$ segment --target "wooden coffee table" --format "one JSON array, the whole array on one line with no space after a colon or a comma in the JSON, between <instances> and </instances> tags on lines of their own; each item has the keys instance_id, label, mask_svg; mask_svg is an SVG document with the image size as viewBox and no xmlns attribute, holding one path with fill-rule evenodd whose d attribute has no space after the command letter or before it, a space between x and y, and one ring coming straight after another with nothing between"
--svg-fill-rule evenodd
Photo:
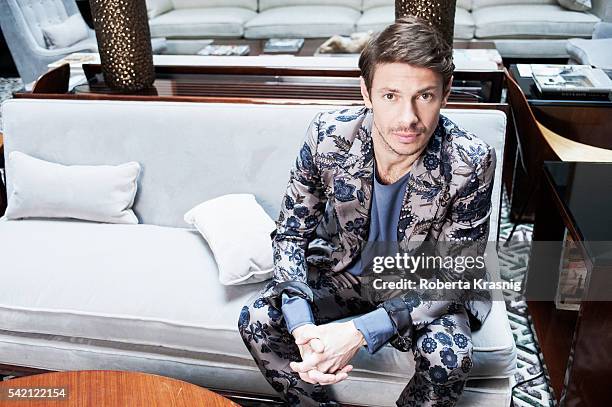
<instances>
[{"instance_id":1,"label":"wooden coffee table","mask_svg":"<svg viewBox=\"0 0 612 407\"><path fill-rule=\"evenodd\" d=\"M144 373L120 371L73 371L39 374L0 382L0 407L48 406L69 407L75 406L84 407L119 407L123 406L136 407L163 407L198 406L239 407L239 405L217 394L198 386L175 379Z\"/></svg>"}]
</instances>

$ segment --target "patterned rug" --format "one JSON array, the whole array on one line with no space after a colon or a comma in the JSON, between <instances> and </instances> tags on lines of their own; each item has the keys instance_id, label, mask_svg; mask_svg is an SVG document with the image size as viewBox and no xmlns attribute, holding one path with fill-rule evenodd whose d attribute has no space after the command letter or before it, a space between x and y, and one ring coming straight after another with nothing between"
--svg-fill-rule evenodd
<instances>
[{"instance_id":1,"label":"patterned rug","mask_svg":"<svg viewBox=\"0 0 612 407\"><path fill-rule=\"evenodd\" d=\"M511 327L518 351L517 371L514 378L514 383L520 383L535 377L537 378L517 386L513 393L513 402L515 407L549 407L555 405L553 394L550 386L547 372L541 361L543 360L525 302L508 300L506 304ZM500 244L499 258L502 263L502 279L520 281L525 277L529 256L529 248L524 246L524 241L531 241L532 225L528 224L521 224L517 229L512 240L507 248ZM23 84L19 78L0 78L0 102L11 97L11 93L22 88ZM505 194L502 203L502 212L500 232L500 241L505 241L514 225L509 218L508 200ZM246 406L275 405L271 403L240 403ZM0 132L2 127L0 111Z\"/></svg>"},{"instance_id":2,"label":"patterned rug","mask_svg":"<svg viewBox=\"0 0 612 407\"><path fill-rule=\"evenodd\" d=\"M521 300L506 300L506 307L511 328L517 348L517 369L514 379L514 383L519 385L513 390L513 404L518 407L537 406L543 406L548 407L556 404L542 355L528 311L526 302ZM500 265L503 280L524 281L526 274L529 257L529 247L523 242L530 242L533 230L533 225L520 223L507 247L502 246L512 231L513 224L510 220L508 198L504 191L502 202L502 209L500 229L500 244L499 251Z\"/></svg>"},{"instance_id":3,"label":"patterned rug","mask_svg":"<svg viewBox=\"0 0 612 407\"><path fill-rule=\"evenodd\" d=\"M0 78L0 103L5 100L11 97L13 92L23 89L23 84L20 78ZM0 131L2 131L2 114L0 109Z\"/></svg>"}]
</instances>

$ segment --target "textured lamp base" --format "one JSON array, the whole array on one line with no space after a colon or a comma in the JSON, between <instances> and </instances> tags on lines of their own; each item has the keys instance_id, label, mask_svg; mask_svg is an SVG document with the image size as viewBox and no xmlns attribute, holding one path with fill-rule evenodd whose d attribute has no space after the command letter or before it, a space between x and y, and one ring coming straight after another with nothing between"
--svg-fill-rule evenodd
<instances>
[{"instance_id":1,"label":"textured lamp base","mask_svg":"<svg viewBox=\"0 0 612 407\"><path fill-rule=\"evenodd\" d=\"M452 47L453 43L454 24L456 0L395 0L395 9L396 19L411 15L422 19L428 22L439 30L448 44Z\"/></svg>"},{"instance_id":2,"label":"textured lamp base","mask_svg":"<svg viewBox=\"0 0 612 407\"><path fill-rule=\"evenodd\" d=\"M98 45L105 82L112 89L126 92L142 90L151 87L155 79L150 34L145 0L90 0L91 9Z\"/></svg>"}]
</instances>

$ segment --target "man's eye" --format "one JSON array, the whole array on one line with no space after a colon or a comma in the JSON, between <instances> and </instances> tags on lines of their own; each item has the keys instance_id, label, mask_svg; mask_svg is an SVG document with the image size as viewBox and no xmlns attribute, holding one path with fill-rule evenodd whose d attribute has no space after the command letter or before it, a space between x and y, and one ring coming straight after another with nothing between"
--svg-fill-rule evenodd
<instances>
[{"instance_id":1,"label":"man's eye","mask_svg":"<svg viewBox=\"0 0 612 407\"><path fill-rule=\"evenodd\" d=\"M385 98L383 99L389 100L393 100L395 96L393 93L388 93L383 96Z\"/></svg>"},{"instance_id":2,"label":"man's eye","mask_svg":"<svg viewBox=\"0 0 612 407\"><path fill-rule=\"evenodd\" d=\"M430 93L423 93L422 95L421 93L421 98L426 101L431 100L433 97L434 96Z\"/></svg>"}]
</instances>

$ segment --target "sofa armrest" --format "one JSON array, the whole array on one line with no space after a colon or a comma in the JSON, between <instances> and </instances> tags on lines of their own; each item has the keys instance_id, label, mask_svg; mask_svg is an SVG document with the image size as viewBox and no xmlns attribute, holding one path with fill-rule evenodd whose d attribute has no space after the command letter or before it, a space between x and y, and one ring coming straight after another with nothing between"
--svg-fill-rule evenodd
<instances>
[{"instance_id":1,"label":"sofa armrest","mask_svg":"<svg viewBox=\"0 0 612 407\"><path fill-rule=\"evenodd\" d=\"M6 188L3 177L0 177L0 216L3 216L5 212L7 204L7 195ZM4 169L5 166L4 157L3 135L0 131L0 169Z\"/></svg>"},{"instance_id":2,"label":"sofa armrest","mask_svg":"<svg viewBox=\"0 0 612 407\"><path fill-rule=\"evenodd\" d=\"M592 39L599 39L612 38L612 22L599 22L594 26L594 30L592 35Z\"/></svg>"},{"instance_id":3,"label":"sofa armrest","mask_svg":"<svg viewBox=\"0 0 612 407\"><path fill-rule=\"evenodd\" d=\"M612 2L608 0L592 0L592 8L591 12L599 17L602 21L607 22L612 22Z\"/></svg>"}]
</instances>

